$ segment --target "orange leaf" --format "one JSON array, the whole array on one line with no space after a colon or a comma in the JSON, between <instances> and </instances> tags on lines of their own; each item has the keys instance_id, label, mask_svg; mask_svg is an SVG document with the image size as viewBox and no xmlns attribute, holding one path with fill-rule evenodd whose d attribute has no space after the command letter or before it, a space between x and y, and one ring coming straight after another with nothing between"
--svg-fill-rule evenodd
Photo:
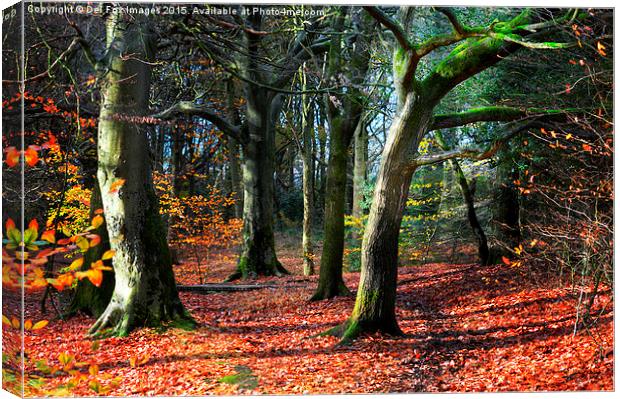
<instances>
[{"instance_id":1,"label":"orange leaf","mask_svg":"<svg viewBox=\"0 0 620 399\"><path fill-rule=\"evenodd\" d=\"M91 239L90 244L90 246L91 248L97 246L101 241L101 240L100 236L96 235Z\"/></svg>"},{"instance_id":2,"label":"orange leaf","mask_svg":"<svg viewBox=\"0 0 620 399\"><path fill-rule=\"evenodd\" d=\"M11 326L16 329L20 327L20 321L16 317L12 317L11 322Z\"/></svg>"},{"instance_id":3,"label":"orange leaf","mask_svg":"<svg viewBox=\"0 0 620 399\"><path fill-rule=\"evenodd\" d=\"M53 230L47 230L41 235L41 239L50 243L55 243L56 241L55 235L55 231Z\"/></svg>"},{"instance_id":4,"label":"orange leaf","mask_svg":"<svg viewBox=\"0 0 620 399\"><path fill-rule=\"evenodd\" d=\"M17 228L16 227L15 222L10 218L8 218L6 222L6 231Z\"/></svg>"},{"instance_id":5,"label":"orange leaf","mask_svg":"<svg viewBox=\"0 0 620 399\"><path fill-rule=\"evenodd\" d=\"M37 219L32 219L29 223L28 228L34 230L34 231L38 231L39 226L37 221L35 220Z\"/></svg>"},{"instance_id":6,"label":"orange leaf","mask_svg":"<svg viewBox=\"0 0 620 399\"><path fill-rule=\"evenodd\" d=\"M66 245L70 243L72 241L68 238L63 239L59 240L58 240L57 244L60 245Z\"/></svg>"},{"instance_id":7,"label":"orange leaf","mask_svg":"<svg viewBox=\"0 0 620 399\"><path fill-rule=\"evenodd\" d=\"M12 147L8 147L5 151L6 153L5 161L7 165L7 166L12 167L11 168L16 166L19 162L20 157L20 153L14 146L10 146Z\"/></svg>"},{"instance_id":8,"label":"orange leaf","mask_svg":"<svg viewBox=\"0 0 620 399\"><path fill-rule=\"evenodd\" d=\"M592 147L590 145L586 144L582 144L582 147L584 151L592 152Z\"/></svg>"},{"instance_id":9,"label":"orange leaf","mask_svg":"<svg viewBox=\"0 0 620 399\"><path fill-rule=\"evenodd\" d=\"M29 319L24 322L24 329L27 330L31 330L33 325L32 320Z\"/></svg>"},{"instance_id":10,"label":"orange leaf","mask_svg":"<svg viewBox=\"0 0 620 399\"><path fill-rule=\"evenodd\" d=\"M120 188L124 185L126 180L121 178L119 179L118 179L111 184L109 191L110 194L118 192Z\"/></svg>"},{"instance_id":11,"label":"orange leaf","mask_svg":"<svg viewBox=\"0 0 620 399\"><path fill-rule=\"evenodd\" d=\"M30 145L28 148L25 152L25 160L28 165L32 167L33 167L39 162L38 151L37 152L38 147Z\"/></svg>"},{"instance_id":12,"label":"orange leaf","mask_svg":"<svg viewBox=\"0 0 620 399\"><path fill-rule=\"evenodd\" d=\"M75 275L80 281L84 278L88 278L91 283L97 287L100 287L103 278L103 274L101 270L97 269L90 269L84 272L76 272Z\"/></svg>"},{"instance_id":13,"label":"orange leaf","mask_svg":"<svg viewBox=\"0 0 620 399\"><path fill-rule=\"evenodd\" d=\"M104 221L104 218L100 215L96 215L92 220L91 225L96 229L102 225Z\"/></svg>"},{"instance_id":14,"label":"orange leaf","mask_svg":"<svg viewBox=\"0 0 620 399\"><path fill-rule=\"evenodd\" d=\"M504 264L509 265L511 265L511 263L510 259L506 258L508 257L502 256L502 260Z\"/></svg>"},{"instance_id":15,"label":"orange leaf","mask_svg":"<svg viewBox=\"0 0 620 399\"><path fill-rule=\"evenodd\" d=\"M89 374L94 376L95 375L99 372L99 368L97 364L96 364L89 366Z\"/></svg>"}]
</instances>

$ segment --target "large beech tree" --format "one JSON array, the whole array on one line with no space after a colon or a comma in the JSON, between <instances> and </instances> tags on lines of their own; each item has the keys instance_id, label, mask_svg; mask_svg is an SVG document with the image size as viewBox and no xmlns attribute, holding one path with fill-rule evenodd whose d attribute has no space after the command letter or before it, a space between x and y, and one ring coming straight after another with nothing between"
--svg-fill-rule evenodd
<instances>
[{"instance_id":1,"label":"large beech tree","mask_svg":"<svg viewBox=\"0 0 620 399\"><path fill-rule=\"evenodd\" d=\"M150 62L153 54L155 36L149 29L149 18L132 18L118 10L107 16L106 27L106 54L102 87L102 98L98 131L98 177L110 246L115 252L113 259L115 278L114 290L109 304L91 328L90 333L99 333L109 328L114 335L126 335L135 327L171 321L194 323L180 301L173 273L170 254L166 240L166 229L158 212L158 202L152 182L147 136L143 125L139 123L142 117L147 114L151 74Z\"/></svg>"},{"instance_id":2,"label":"large beech tree","mask_svg":"<svg viewBox=\"0 0 620 399\"><path fill-rule=\"evenodd\" d=\"M207 119L225 134L235 140L243 149L242 181L243 185L243 229L242 248L236 272L227 279L251 278L261 275L282 275L288 273L278 260L275 249L273 221L274 205L275 129L282 107L282 99L287 87L303 62L327 48L328 42L317 37L315 23L305 29L301 29L291 42L284 56L276 63L265 63L265 48L269 46L265 38L268 34L262 29L268 29L260 13L251 13L243 19L231 21L220 20L214 23L225 27L221 32L242 31L240 49L233 50L220 47L209 40L201 40L201 28L189 28L187 34L195 36L201 51L216 60L242 82L244 88L245 110L244 120L239 124L222 116L211 107L194 101L181 101L155 116L166 119L178 113ZM236 54L231 58L230 53Z\"/></svg>"},{"instance_id":3,"label":"large beech tree","mask_svg":"<svg viewBox=\"0 0 620 399\"><path fill-rule=\"evenodd\" d=\"M410 36L413 9L401 8L400 21L375 7L364 7L369 13L395 36L396 42L393 54L393 76L398 98L397 115L391 125L383 152L362 247L362 267L355 305L351 315L344 323L325 333L342 337L343 344L366 331L379 331L391 334L401 334L395 314L399 231L413 173L420 166L458 158L486 159L496 153L503 143L523 129L518 127L484 151L469 148L446 151L422 157L418 153L418 144L429 131L483 121L508 121L518 119L531 114L526 110L498 107L483 108L450 115L434 116L434 110L444 96L460 83L492 66L522 47L543 48L562 48L563 44L534 41L530 36L539 36L575 15L575 12L560 18L549 14L545 16L532 9L525 9L514 18L481 27L470 27L462 23L452 9L436 8L449 20L452 32L433 36L426 40L415 40ZM451 45L456 45L449 54L438 61L425 75L419 69L421 59L437 50Z\"/></svg>"}]
</instances>

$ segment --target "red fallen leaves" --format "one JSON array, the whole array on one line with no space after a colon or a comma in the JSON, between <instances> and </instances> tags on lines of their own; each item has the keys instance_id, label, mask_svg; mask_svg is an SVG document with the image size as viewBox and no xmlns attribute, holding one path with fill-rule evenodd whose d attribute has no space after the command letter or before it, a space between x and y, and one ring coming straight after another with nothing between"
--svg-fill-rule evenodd
<instances>
[{"instance_id":1,"label":"red fallen leaves","mask_svg":"<svg viewBox=\"0 0 620 399\"><path fill-rule=\"evenodd\" d=\"M124 338L101 339L96 346L84 336L92 320L81 316L65 322L54 321L44 329L26 335L26 347L31 357L59 366L58 357L64 352L75 356L76 363L89 364L80 372L86 374L93 365L113 378L122 377L122 382L106 395L188 395L262 393L272 394L472 391L613 390L613 305L607 292L595 300L595 309L609 308L591 332L597 339L582 330L573 336L576 293L568 288L542 287L531 284L518 268L507 268L503 265L490 266L433 264L400 269L397 311L401 327L408 336L401 338L372 335L362 338L349 347L335 347L337 338L313 336L345 320L351 310L355 298L339 298L327 301L306 302L316 285L316 277L300 278L301 260L296 257L281 256L284 265L298 275L284 278L266 278L259 281L280 284L281 288L229 293L198 294L180 293L183 302L201 326L194 331L141 329ZM234 375L240 366L248 367L258 383L254 388L221 382L222 377ZM210 271L210 276L219 280L234 268L233 257L227 265ZM26 317L39 321L37 299L29 297ZM84 382L71 395L93 395L93 388ZM58 375L45 386L49 388L67 382L72 377ZM345 274L346 284L354 290L360 274Z\"/></svg>"}]
</instances>

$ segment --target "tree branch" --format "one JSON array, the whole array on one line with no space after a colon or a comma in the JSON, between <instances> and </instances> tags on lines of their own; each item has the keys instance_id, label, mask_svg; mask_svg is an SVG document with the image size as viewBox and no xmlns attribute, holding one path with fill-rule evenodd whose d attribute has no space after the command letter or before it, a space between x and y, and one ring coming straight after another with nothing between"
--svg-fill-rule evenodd
<instances>
[{"instance_id":1,"label":"tree branch","mask_svg":"<svg viewBox=\"0 0 620 399\"><path fill-rule=\"evenodd\" d=\"M527 111L516 108L508 107L491 106L489 107L484 107L471 109L467 111L456 113L435 115L428 131L456 127L478 122L503 121L511 121L523 117L527 115Z\"/></svg>"},{"instance_id":2,"label":"tree branch","mask_svg":"<svg viewBox=\"0 0 620 399\"><path fill-rule=\"evenodd\" d=\"M169 119L178 114L184 114L190 116L195 116L206 119L212 123L226 135L235 139L241 144L245 144L247 141L247 137L243 133L242 127L234 125L205 106L203 105L197 105L190 101L181 101L167 109L152 116L153 118L162 119Z\"/></svg>"},{"instance_id":3,"label":"tree branch","mask_svg":"<svg viewBox=\"0 0 620 399\"><path fill-rule=\"evenodd\" d=\"M432 123L428 131L457 127L479 122L508 122L530 117L557 115L567 112L569 110L547 110L535 108L523 109L511 107L493 106L470 109L469 111L447 114L439 114L434 116Z\"/></svg>"},{"instance_id":4,"label":"tree branch","mask_svg":"<svg viewBox=\"0 0 620 399\"><path fill-rule=\"evenodd\" d=\"M373 6L364 6L363 8L374 18L380 23L393 33L401 47L406 50L412 50L414 47L412 43L408 37L406 33L400 24L377 7Z\"/></svg>"},{"instance_id":5,"label":"tree branch","mask_svg":"<svg viewBox=\"0 0 620 399\"><path fill-rule=\"evenodd\" d=\"M38 74L32 77L26 79L22 82L31 82L36 81L42 79L46 77L51 77L51 72L55 67L55 66L61 62L70 55L75 52L80 40L76 36L70 44L49 66L45 71ZM20 83L23 81L15 80L2 80L2 83L7 84L16 83Z\"/></svg>"},{"instance_id":6,"label":"tree branch","mask_svg":"<svg viewBox=\"0 0 620 399\"><path fill-rule=\"evenodd\" d=\"M463 35L467 32L456 16L451 8L445 7L435 7L435 11L436 10L440 12L446 16L452 25L454 29L458 34Z\"/></svg>"},{"instance_id":7,"label":"tree branch","mask_svg":"<svg viewBox=\"0 0 620 399\"><path fill-rule=\"evenodd\" d=\"M532 125L532 123L528 123L517 127L512 130L503 137L493 142L493 144L483 151L477 149L465 148L444 151L434 154L422 157L416 158L411 161L410 167L415 168L425 165L430 165L452 159L465 159L482 160L491 158L511 139L523 131L529 129Z\"/></svg>"}]
</instances>

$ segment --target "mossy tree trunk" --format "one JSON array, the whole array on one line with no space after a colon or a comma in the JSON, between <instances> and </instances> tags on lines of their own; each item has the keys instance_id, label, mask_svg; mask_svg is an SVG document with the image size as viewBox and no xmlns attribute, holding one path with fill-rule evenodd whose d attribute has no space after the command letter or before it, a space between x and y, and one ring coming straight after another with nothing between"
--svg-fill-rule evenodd
<instances>
[{"instance_id":1,"label":"mossy tree trunk","mask_svg":"<svg viewBox=\"0 0 620 399\"><path fill-rule=\"evenodd\" d=\"M111 299L105 310L89 331L94 334L103 332L110 328L113 335L127 335L133 328L149 325L156 325L170 321L182 321L193 322L179 299L166 238L166 230L158 211L158 203L152 181L147 139L143 126L135 121L147 113L151 71L148 63L153 53L154 37L148 26L148 18L131 19L119 12L112 12L106 22L106 38L109 67L104 79L98 133L98 179L101 192L105 219L111 248L115 251L113 264L116 281Z\"/></svg>"},{"instance_id":2,"label":"mossy tree trunk","mask_svg":"<svg viewBox=\"0 0 620 399\"><path fill-rule=\"evenodd\" d=\"M354 308L350 317L341 325L326 332L341 337L343 343L347 343L363 332L381 331L389 334L401 334L395 315L399 233L412 175L419 166L435 163L458 157L484 159L497 151L497 147L482 154L469 149L446 152L423 157L418 154L418 145L426 133L432 129L434 108L449 91L461 82L494 65L519 47L515 42L504 42L500 36L495 38L489 37L475 38L464 42L442 60L420 81L416 75L417 66L421 58L439 48L459 42L471 35L480 34L479 29L463 26L451 9L437 8L438 11L446 15L453 28L453 34L431 38L420 44L415 44L410 38L412 10L408 8L401 8L401 22L397 21L376 7L364 7L370 14L393 33L397 40L393 56L394 83L398 97L397 115L389 130L380 165L371 208L363 239L361 276ZM501 30L501 35L508 33L515 38L523 25L532 22L530 10L524 10L521 14L509 21L481 28L485 32ZM454 122L452 127L483 120L492 120L493 115L486 115L484 119L472 118L462 123L458 115L450 119Z\"/></svg>"},{"instance_id":3,"label":"mossy tree trunk","mask_svg":"<svg viewBox=\"0 0 620 399\"><path fill-rule=\"evenodd\" d=\"M344 73L352 84L345 93L341 92L328 93L325 99L330 132L330 137L324 212L324 237L318 287L311 299L316 300L328 299L337 296L350 294L343 280L344 224L348 152L354 133L364 111L365 97L358 86L364 82L368 68L371 36L376 24L366 13L351 15L355 30L355 50L348 61L343 59L341 43L343 39L339 33L332 38L328 61L328 75L330 79L336 79L337 75ZM334 32L339 32L344 28L347 8L339 8L333 26Z\"/></svg>"},{"instance_id":4,"label":"mossy tree trunk","mask_svg":"<svg viewBox=\"0 0 620 399\"><path fill-rule=\"evenodd\" d=\"M103 279L99 287L94 286L88 279L82 279L78 283L68 311L69 314L74 314L78 312L83 312L92 316L98 317L103 313L110 301L114 289L115 283L114 272L105 270L103 273ZM105 223L91 232L100 236L101 242L96 246L88 249L84 256L84 260L82 270L88 270L93 262L100 260L105 251L110 250L110 245L106 226ZM95 183L92 190L90 205L90 219L96 216L96 211L103 208L102 198L97 179L95 179Z\"/></svg>"}]
</instances>

